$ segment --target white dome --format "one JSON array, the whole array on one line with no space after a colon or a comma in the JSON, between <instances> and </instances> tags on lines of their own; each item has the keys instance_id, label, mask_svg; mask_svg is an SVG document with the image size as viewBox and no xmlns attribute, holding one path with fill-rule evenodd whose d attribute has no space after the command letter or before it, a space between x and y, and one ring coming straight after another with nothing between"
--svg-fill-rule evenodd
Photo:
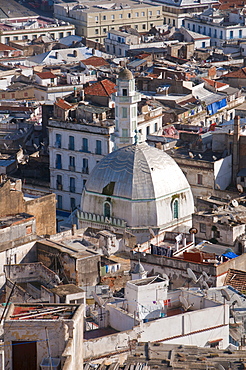
<instances>
[{"instance_id":1,"label":"white dome","mask_svg":"<svg viewBox=\"0 0 246 370\"><path fill-rule=\"evenodd\" d=\"M193 197L189 185L185 176L175 161L166 153L158 149L149 146L145 143L141 143L122 148L111 153L101 160L93 170L86 183L81 203L81 207L82 211L102 215L104 214L104 203L109 202L111 211L110 216L125 220L128 227L160 227L170 225L177 222L178 219L190 217L194 210ZM178 203L177 207L178 217L174 216L172 207L175 199Z\"/></svg>"}]
</instances>

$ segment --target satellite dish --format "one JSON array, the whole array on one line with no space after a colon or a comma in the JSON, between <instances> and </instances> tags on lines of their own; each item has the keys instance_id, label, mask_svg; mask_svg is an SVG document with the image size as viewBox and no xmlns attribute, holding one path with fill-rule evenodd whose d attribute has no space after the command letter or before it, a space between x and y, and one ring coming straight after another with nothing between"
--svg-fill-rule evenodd
<instances>
[{"instance_id":1,"label":"satellite dish","mask_svg":"<svg viewBox=\"0 0 246 370\"><path fill-rule=\"evenodd\" d=\"M190 230L189 228L189 233L192 234L197 234L198 230L195 228L191 228Z\"/></svg>"},{"instance_id":2,"label":"satellite dish","mask_svg":"<svg viewBox=\"0 0 246 370\"><path fill-rule=\"evenodd\" d=\"M231 202L232 206L234 207L238 207L238 205L239 205L237 200L235 199L234 198Z\"/></svg>"},{"instance_id":3,"label":"satellite dish","mask_svg":"<svg viewBox=\"0 0 246 370\"><path fill-rule=\"evenodd\" d=\"M198 280L196 276L193 271L189 268L187 268L187 272L188 276L192 279L194 283L197 283Z\"/></svg>"},{"instance_id":4,"label":"satellite dish","mask_svg":"<svg viewBox=\"0 0 246 370\"><path fill-rule=\"evenodd\" d=\"M185 311L186 311L192 306L188 304L188 302L185 297L181 296L180 297L180 301Z\"/></svg>"},{"instance_id":5,"label":"satellite dish","mask_svg":"<svg viewBox=\"0 0 246 370\"><path fill-rule=\"evenodd\" d=\"M203 271L202 274L206 281L210 280L209 279L209 277L205 271Z\"/></svg>"},{"instance_id":6,"label":"satellite dish","mask_svg":"<svg viewBox=\"0 0 246 370\"><path fill-rule=\"evenodd\" d=\"M202 283L202 287L207 290L209 289L209 287L206 281L203 281Z\"/></svg>"},{"instance_id":7,"label":"satellite dish","mask_svg":"<svg viewBox=\"0 0 246 370\"><path fill-rule=\"evenodd\" d=\"M224 296L225 300L230 301L230 298L231 300L229 293L225 290L227 289L221 289L221 294L223 298Z\"/></svg>"},{"instance_id":8,"label":"satellite dish","mask_svg":"<svg viewBox=\"0 0 246 370\"><path fill-rule=\"evenodd\" d=\"M243 193L244 190L242 185L241 184L237 184L237 191L238 189L239 193Z\"/></svg>"},{"instance_id":9,"label":"satellite dish","mask_svg":"<svg viewBox=\"0 0 246 370\"><path fill-rule=\"evenodd\" d=\"M216 366L217 370L225 370L224 366L220 364L217 364Z\"/></svg>"}]
</instances>

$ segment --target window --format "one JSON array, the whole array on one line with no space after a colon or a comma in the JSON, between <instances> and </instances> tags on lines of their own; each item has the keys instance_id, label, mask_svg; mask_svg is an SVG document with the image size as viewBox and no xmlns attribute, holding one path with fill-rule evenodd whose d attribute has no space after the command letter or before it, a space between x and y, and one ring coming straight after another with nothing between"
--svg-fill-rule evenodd
<instances>
[{"instance_id":1,"label":"window","mask_svg":"<svg viewBox=\"0 0 246 370\"><path fill-rule=\"evenodd\" d=\"M145 16L145 12L141 12L141 16Z\"/></svg>"},{"instance_id":2,"label":"window","mask_svg":"<svg viewBox=\"0 0 246 370\"><path fill-rule=\"evenodd\" d=\"M56 154L56 168L58 169L62 169L62 159L61 154Z\"/></svg>"},{"instance_id":3,"label":"window","mask_svg":"<svg viewBox=\"0 0 246 370\"><path fill-rule=\"evenodd\" d=\"M192 27L192 31L195 32L195 24L193 24Z\"/></svg>"},{"instance_id":4,"label":"window","mask_svg":"<svg viewBox=\"0 0 246 370\"><path fill-rule=\"evenodd\" d=\"M146 29L146 25L144 23L142 26L143 31L144 30Z\"/></svg>"},{"instance_id":5,"label":"window","mask_svg":"<svg viewBox=\"0 0 246 370\"><path fill-rule=\"evenodd\" d=\"M242 176L241 175L240 182L244 182L244 177Z\"/></svg>"},{"instance_id":6,"label":"window","mask_svg":"<svg viewBox=\"0 0 246 370\"><path fill-rule=\"evenodd\" d=\"M115 18L115 16L113 15L111 15L111 19L114 20Z\"/></svg>"},{"instance_id":7,"label":"window","mask_svg":"<svg viewBox=\"0 0 246 370\"><path fill-rule=\"evenodd\" d=\"M154 127L154 131L157 132L158 127L157 129L157 123L155 123Z\"/></svg>"},{"instance_id":8,"label":"window","mask_svg":"<svg viewBox=\"0 0 246 370\"><path fill-rule=\"evenodd\" d=\"M233 39L233 31L230 31L230 39Z\"/></svg>"},{"instance_id":9,"label":"window","mask_svg":"<svg viewBox=\"0 0 246 370\"><path fill-rule=\"evenodd\" d=\"M71 197L70 200L70 207L71 211L75 210L76 207L75 203L76 205L75 198Z\"/></svg>"},{"instance_id":10,"label":"window","mask_svg":"<svg viewBox=\"0 0 246 370\"><path fill-rule=\"evenodd\" d=\"M10 38L9 37L5 37L5 44L8 44L10 40Z\"/></svg>"},{"instance_id":11,"label":"window","mask_svg":"<svg viewBox=\"0 0 246 370\"><path fill-rule=\"evenodd\" d=\"M223 31L220 31L220 38L223 39Z\"/></svg>"},{"instance_id":12,"label":"window","mask_svg":"<svg viewBox=\"0 0 246 370\"><path fill-rule=\"evenodd\" d=\"M105 14L102 18L104 20L108 19L107 18Z\"/></svg>"},{"instance_id":13,"label":"window","mask_svg":"<svg viewBox=\"0 0 246 370\"><path fill-rule=\"evenodd\" d=\"M138 25L135 25L135 29L137 30L138 29Z\"/></svg>"},{"instance_id":14,"label":"window","mask_svg":"<svg viewBox=\"0 0 246 370\"><path fill-rule=\"evenodd\" d=\"M203 183L203 178L202 174L198 174L197 177L197 184L202 185Z\"/></svg>"},{"instance_id":15,"label":"window","mask_svg":"<svg viewBox=\"0 0 246 370\"><path fill-rule=\"evenodd\" d=\"M128 129L122 129L122 137L128 137Z\"/></svg>"},{"instance_id":16,"label":"window","mask_svg":"<svg viewBox=\"0 0 246 370\"><path fill-rule=\"evenodd\" d=\"M18 36L14 36L13 38L16 42L18 40Z\"/></svg>"},{"instance_id":17,"label":"window","mask_svg":"<svg viewBox=\"0 0 246 370\"><path fill-rule=\"evenodd\" d=\"M214 37L217 38L217 29L215 29L214 32Z\"/></svg>"},{"instance_id":18,"label":"window","mask_svg":"<svg viewBox=\"0 0 246 370\"><path fill-rule=\"evenodd\" d=\"M103 33L107 33L107 28L103 28Z\"/></svg>"},{"instance_id":19,"label":"window","mask_svg":"<svg viewBox=\"0 0 246 370\"><path fill-rule=\"evenodd\" d=\"M82 171L82 173L87 174L89 174L88 160L87 158L83 158Z\"/></svg>"},{"instance_id":20,"label":"window","mask_svg":"<svg viewBox=\"0 0 246 370\"><path fill-rule=\"evenodd\" d=\"M174 28L176 24L175 19L173 19L173 23L172 21Z\"/></svg>"},{"instance_id":21,"label":"window","mask_svg":"<svg viewBox=\"0 0 246 370\"><path fill-rule=\"evenodd\" d=\"M160 15L160 10L157 10L157 13L155 14Z\"/></svg>"},{"instance_id":22,"label":"window","mask_svg":"<svg viewBox=\"0 0 246 370\"><path fill-rule=\"evenodd\" d=\"M96 28L95 30L95 34L98 35L99 33L99 29Z\"/></svg>"},{"instance_id":23,"label":"window","mask_svg":"<svg viewBox=\"0 0 246 370\"><path fill-rule=\"evenodd\" d=\"M99 18L98 16L95 16L95 20L96 22L100 19Z\"/></svg>"},{"instance_id":24,"label":"window","mask_svg":"<svg viewBox=\"0 0 246 370\"><path fill-rule=\"evenodd\" d=\"M149 11L149 16L152 16L152 11Z\"/></svg>"},{"instance_id":25,"label":"window","mask_svg":"<svg viewBox=\"0 0 246 370\"><path fill-rule=\"evenodd\" d=\"M71 31L67 32L67 36L71 36L71 32L69 32Z\"/></svg>"},{"instance_id":26,"label":"window","mask_svg":"<svg viewBox=\"0 0 246 370\"><path fill-rule=\"evenodd\" d=\"M190 23L188 23L188 28L190 31Z\"/></svg>"},{"instance_id":27,"label":"window","mask_svg":"<svg viewBox=\"0 0 246 370\"><path fill-rule=\"evenodd\" d=\"M164 20L164 24L166 24L166 17L164 17L163 22Z\"/></svg>"},{"instance_id":28,"label":"window","mask_svg":"<svg viewBox=\"0 0 246 370\"><path fill-rule=\"evenodd\" d=\"M122 19L123 18L123 14L119 14L119 18Z\"/></svg>"},{"instance_id":29,"label":"window","mask_svg":"<svg viewBox=\"0 0 246 370\"><path fill-rule=\"evenodd\" d=\"M69 136L69 144L68 149L70 150L74 150L74 136Z\"/></svg>"},{"instance_id":30,"label":"window","mask_svg":"<svg viewBox=\"0 0 246 370\"><path fill-rule=\"evenodd\" d=\"M102 142L100 140L96 140L96 154L101 155L102 153L102 144L101 146Z\"/></svg>"},{"instance_id":31,"label":"window","mask_svg":"<svg viewBox=\"0 0 246 370\"><path fill-rule=\"evenodd\" d=\"M139 13L137 11L135 14L135 17L139 17Z\"/></svg>"},{"instance_id":32,"label":"window","mask_svg":"<svg viewBox=\"0 0 246 370\"><path fill-rule=\"evenodd\" d=\"M64 35L63 32L60 32L59 34L59 38L63 38Z\"/></svg>"},{"instance_id":33,"label":"window","mask_svg":"<svg viewBox=\"0 0 246 370\"><path fill-rule=\"evenodd\" d=\"M175 199L173 202L173 217L174 219L178 219L179 217L179 208L178 199Z\"/></svg>"},{"instance_id":34,"label":"window","mask_svg":"<svg viewBox=\"0 0 246 370\"><path fill-rule=\"evenodd\" d=\"M74 177L70 177L70 189L69 187L70 192L75 193L75 178Z\"/></svg>"},{"instance_id":35,"label":"window","mask_svg":"<svg viewBox=\"0 0 246 370\"><path fill-rule=\"evenodd\" d=\"M146 129L146 135L149 135L150 133L150 126L147 126Z\"/></svg>"},{"instance_id":36,"label":"window","mask_svg":"<svg viewBox=\"0 0 246 370\"><path fill-rule=\"evenodd\" d=\"M206 233L206 224L202 223L199 224L200 229L200 233Z\"/></svg>"},{"instance_id":37,"label":"window","mask_svg":"<svg viewBox=\"0 0 246 370\"><path fill-rule=\"evenodd\" d=\"M63 207L62 202L63 204L62 200L62 196L61 195L57 195L57 207L58 209L62 209Z\"/></svg>"},{"instance_id":38,"label":"window","mask_svg":"<svg viewBox=\"0 0 246 370\"><path fill-rule=\"evenodd\" d=\"M131 13L128 13L128 18L131 18Z\"/></svg>"},{"instance_id":39,"label":"window","mask_svg":"<svg viewBox=\"0 0 246 370\"><path fill-rule=\"evenodd\" d=\"M69 156L69 170L71 171L75 171L75 157L73 156Z\"/></svg>"},{"instance_id":40,"label":"window","mask_svg":"<svg viewBox=\"0 0 246 370\"><path fill-rule=\"evenodd\" d=\"M110 203L106 202L104 204L104 217L110 218L111 216L111 208Z\"/></svg>"},{"instance_id":41,"label":"window","mask_svg":"<svg viewBox=\"0 0 246 370\"><path fill-rule=\"evenodd\" d=\"M205 48L205 44L206 46L205 42L202 42L202 48Z\"/></svg>"},{"instance_id":42,"label":"window","mask_svg":"<svg viewBox=\"0 0 246 370\"><path fill-rule=\"evenodd\" d=\"M56 186L57 190L62 190L62 176L61 175L57 175Z\"/></svg>"},{"instance_id":43,"label":"window","mask_svg":"<svg viewBox=\"0 0 246 370\"><path fill-rule=\"evenodd\" d=\"M211 31L212 33L211 29L212 28L209 28L208 35L211 36Z\"/></svg>"},{"instance_id":44,"label":"window","mask_svg":"<svg viewBox=\"0 0 246 370\"><path fill-rule=\"evenodd\" d=\"M122 118L127 118L127 108L126 107L122 107Z\"/></svg>"},{"instance_id":45,"label":"window","mask_svg":"<svg viewBox=\"0 0 246 370\"><path fill-rule=\"evenodd\" d=\"M87 152L88 152L88 139L87 138L83 138L82 141L82 151Z\"/></svg>"},{"instance_id":46,"label":"window","mask_svg":"<svg viewBox=\"0 0 246 370\"><path fill-rule=\"evenodd\" d=\"M242 30L239 30L239 38L242 38Z\"/></svg>"}]
</instances>

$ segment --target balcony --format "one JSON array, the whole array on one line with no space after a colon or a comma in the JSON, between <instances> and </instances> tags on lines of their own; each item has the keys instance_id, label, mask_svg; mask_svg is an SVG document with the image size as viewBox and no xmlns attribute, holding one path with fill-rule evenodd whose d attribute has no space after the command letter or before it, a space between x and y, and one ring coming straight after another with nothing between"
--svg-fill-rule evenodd
<instances>
[{"instance_id":1,"label":"balcony","mask_svg":"<svg viewBox=\"0 0 246 370\"><path fill-rule=\"evenodd\" d=\"M57 183L57 190L63 190L63 185L59 183Z\"/></svg>"},{"instance_id":2,"label":"balcony","mask_svg":"<svg viewBox=\"0 0 246 370\"><path fill-rule=\"evenodd\" d=\"M75 172L75 166L73 166L69 165L69 171Z\"/></svg>"}]
</instances>

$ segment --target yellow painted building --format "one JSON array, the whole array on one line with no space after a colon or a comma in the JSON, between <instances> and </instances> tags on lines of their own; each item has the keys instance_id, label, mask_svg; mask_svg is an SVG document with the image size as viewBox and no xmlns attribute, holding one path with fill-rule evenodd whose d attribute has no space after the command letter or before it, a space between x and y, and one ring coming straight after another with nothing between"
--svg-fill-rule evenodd
<instances>
[{"instance_id":1,"label":"yellow painted building","mask_svg":"<svg viewBox=\"0 0 246 370\"><path fill-rule=\"evenodd\" d=\"M54 16L59 19L69 22L76 26L76 34L78 35L103 44L104 40L107 36L108 31L112 29L118 30L121 26L129 26L136 29L139 33L148 31L152 26L158 26L163 24L162 9L162 5L150 4L130 0L117 3L109 1L102 1L91 1L83 2L83 4L71 3L54 4Z\"/></svg>"}]
</instances>

